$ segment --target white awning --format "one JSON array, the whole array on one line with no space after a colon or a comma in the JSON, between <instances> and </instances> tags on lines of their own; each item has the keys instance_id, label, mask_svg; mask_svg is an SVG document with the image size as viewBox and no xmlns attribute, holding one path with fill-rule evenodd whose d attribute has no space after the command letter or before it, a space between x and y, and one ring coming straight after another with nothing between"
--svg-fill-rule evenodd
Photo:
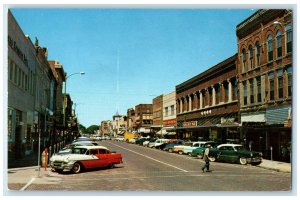
<instances>
[{"instance_id":1,"label":"white awning","mask_svg":"<svg viewBox=\"0 0 300 200\"><path fill-rule=\"evenodd\" d=\"M164 135L168 133L165 129L163 129L161 130L156 132L157 135Z\"/></svg>"}]
</instances>

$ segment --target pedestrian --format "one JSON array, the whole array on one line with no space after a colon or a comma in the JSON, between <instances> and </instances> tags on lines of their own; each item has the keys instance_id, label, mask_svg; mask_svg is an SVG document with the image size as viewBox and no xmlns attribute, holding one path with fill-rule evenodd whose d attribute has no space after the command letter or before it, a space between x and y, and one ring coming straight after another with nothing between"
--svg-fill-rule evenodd
<instances>
[{"instance_id":1,"label":"pedestrian","mask_svg":"<svg viewBox=\"0 0 300 200\"><path fill-rule=\"evenodd\" d=\"M211 146L209 143L206 147L206 149L205 149L203 158L205 162L204 166L202 168L203 174L205 170L206 167L206 172L211 172L209 169L210 162L209 157L209 153Z\"/></svg>"}]
</instances>

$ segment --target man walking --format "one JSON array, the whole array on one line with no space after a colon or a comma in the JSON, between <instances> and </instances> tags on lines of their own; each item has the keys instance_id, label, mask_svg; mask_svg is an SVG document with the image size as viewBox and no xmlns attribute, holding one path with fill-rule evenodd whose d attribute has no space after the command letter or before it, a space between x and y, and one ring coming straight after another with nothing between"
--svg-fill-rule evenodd
<instances>
[{"instance_id":1,"label":"man walking","mask_svg":"<svg viewBox=\"0 0 300 200\"><path fill-rule=\"evenodd\" d=\"M207 169L206 172L211 172L209 169L209 164L210 166L209 161L210 163L209 157L209 153L211 145L209 143L206 147L203 158L205 162L205 164L202 168L203 174L204 172L205 167Z\"/></svg>"}]
</instances>

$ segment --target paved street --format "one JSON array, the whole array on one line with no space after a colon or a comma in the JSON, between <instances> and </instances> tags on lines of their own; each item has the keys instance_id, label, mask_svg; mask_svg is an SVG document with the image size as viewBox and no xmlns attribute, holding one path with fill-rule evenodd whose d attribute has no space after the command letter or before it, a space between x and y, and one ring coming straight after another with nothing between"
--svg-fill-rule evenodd
<instances>
[{"instance_id":1,"label":"paved street","mask_svg":"<svg viewBox=\"0 0 300 200\"><path fill-rule=\"evenodd\" d=\"M122 153L124 163L113 169L100 169L88 171L79 174L75 174L67 172L60 174L48 170L46 175L42 178L36 178L24 188L27 183L23 180L10 180L10 174L8 177L9 189L15 190L38 191L44 190L49 191L136 191L142 191L146 192L153 191L194 191L198 192L221 191L291 191L291 173L285 173L261 168L249 165L243 166L238 164L218 163L217 162L211 163L212 172L204 174L201 170L204 161L183 155L175 154L123 142L109 141L100 141L99 144L109 147L112 150Z\"/></svg>"}]
</instances>

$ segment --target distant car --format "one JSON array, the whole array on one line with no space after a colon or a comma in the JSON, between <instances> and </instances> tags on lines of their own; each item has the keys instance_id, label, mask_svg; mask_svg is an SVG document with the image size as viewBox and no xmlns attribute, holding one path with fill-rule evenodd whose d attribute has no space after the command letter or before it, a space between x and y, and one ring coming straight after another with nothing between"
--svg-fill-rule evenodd
<instances>
[{"instance_id":1,"label":"distant car","mask_svg":"<svg viewBox=\"0 0 300 200\"><path fill-rule=\"evenodd\" d=\"M75 172L73 173L78 173L85 169L97 168L104 167L109 167L113 168L117 164L122 163L122 155L119 153L115 153L111 152L108 148L101 146L80 146L74 148L71 154L63 154L65 155L54 154L50 159L50 166L54 171L61 172L65 170Z\"/></svg>"},{"instance_id":2,"label":"distant car","mask_svg":"<svg viewBox=\"0 0 300 200\"><path fill-rule=\"evenodd\" d=\"M135 144L135 143L137 139L138 138L132 138L131 140L130 138L128 142L134 144Z\"/></svg>"},{"instance_id":3,"label":"distant car","mask_svg":"<svg viewBox=\"0 0 300 200\"><path fill-rule=\"evenodd\" d=\"M210 144L212 148L216 148L219 144L213 141L206 141L205 143L200 145L199 147L192 150L191 155L193 157L197 157L201 159L203 158L203 156L205 149L208 144Z\"/></svg>"},{"instance_id":4,"label":"distant car","mask_svg":"<svg viewBox=\"0 0 300 200\"><path fill-rule=\"evenodd\" d=\"M158 139L152 142L149 142L148 147L153 148L157 148L161 145L165 143L168 143L169 140L167 139Z\"/></svg>"},{"instance_id":5,"label":"distant car","mask_svg":"<svg viewBox=\"0 0 300 200\"><path fill-rule=\"evenodd\" d=\"M173 148L174 146L183 145L184 143L184 141L182 140L176 140L178 141L174 141L170 143L165 145L165 146L162 150L166 151L173 152Z\"/></svg>"},{"instance_id":6,"label":"distant car","mask_svg":"<svg viewBox=\"0 0 300 200\"><path fill-rule=\"evenodd\" d=\"M87 137L78 137L77 139L73 140L73 142L84 141L92 141L94 140Z\"/></svg>"},{"instance_id":7,"label":"distant car","mask_svg":"<svg viewBox=\"0 0 300 200\"><path fill-rule=\"evenodd\" d=\"M183 154L187 154L187 155L191 156L193 150L197 148L206 143L205 141L200 141L198 142L193 142L191 146L185 146L182 151Z\"/></svg>"},{"instance_id":8,"label":"distant car","mask_svg":"<svg viewBox=\"0 0 300 200\"><path fill-rule=\"evenodd\" d=\"M115 141L124 141L124 137L122 136L117 136L115 139Z\"/></svg>"},{"instance_id":9,"label":"distant car","mask_svg":"<svg viewBox=\"0 0 300 200\"><path fill-rule=\"evenodd\" d=\"M144 144L142 143L150 138L141 137L136 140L135 144L142 145Z\"/></svg>"},{"instance_id":10,"label":"distant car","mask_svg":"<svg viewBox=\"0 0 300 200\"><path fill-rule=\"evenodd\" d=\"M257 165L261 163L262 161L262 153L260 152L248 151L250 150L245 149L243 145L237 144L222 144L215 148L211 148L209 156L211 161L229 162L234 163L239 163L243 165L250 164Z\"/></svg>"}]
</instances>

